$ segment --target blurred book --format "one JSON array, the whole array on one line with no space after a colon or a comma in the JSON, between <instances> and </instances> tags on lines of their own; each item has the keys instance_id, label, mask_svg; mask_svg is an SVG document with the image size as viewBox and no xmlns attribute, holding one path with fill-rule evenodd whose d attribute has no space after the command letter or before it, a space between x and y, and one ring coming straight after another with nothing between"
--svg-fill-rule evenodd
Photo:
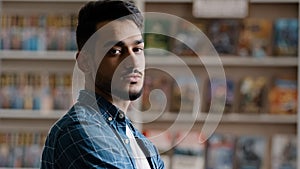
<instances>
[{"instance_id":1,"label":"blurred book","mask_svg":"<svg viewBox=\"0 0 300 169\"><path fill-rule=\"evenodd\" d=\"M169 107L171 98L171 92L172 80L169 76L168 74L158 70L154 70L150 71L147 71L145 76L143 92L142 99L142 111L160 112L164 112L169 111Z\"/></svg>"},{"instance_id":2,"label":"blurred book","mask_svg":"<svg viewBox=\"0 0 300 169\"><path fill-rule=\"evenodd\" d=\"M9 146L8 137L7 133L0 133L0 160L1 158L0 163L0 167L9 167L9 156L10 150Z\"/></svg>"},{"instance_id":3,"label":"blurred book","mask_svg":"<svg viewBox=\"0 0 300 169\"><path fill-rule=\"evenodd\" d=\"M295 135L279 134L277 134L272 137L272 146L271 159L272 169L297 169L297 136Z\"/></svg>"},{"instance_id":4,"label":"blurred book","mask_svg":"<svg viewBox=\"0 0 300 169\"><path fill-rule=\"evenodd\" d=\"M206 169L233 169L234 163L235 142L235 136L228 134L215 133L209 138L207 148L206 167Z\"/></svg>"},{"instance_id":5,"label":"blurred book","mask_svg":"<svg viewBox=\"0 0 300 169\"><path fill-rule=\"evenodd\" d=\"M236 54L237 45L239 36L240 28L240 21L238 20L225 19L219 20L212 20L208 27L208 37L211 41L214 47L219 54L220 55L232 55Z\"/></svg>"},{"instance_id":6,"label":"blurred book","mask_svg":"<svg viewBox=\"0 0 300 169\"><path fill-rule=\"evenodd\" d=\"M40 136L44 136L48 135L46 133L42 134L42 132L20 132L14 131L12 132L0 132L0 167L15 168L39 168L40 164L40 160L41 154L45 140L45 138Z\"/></svg>"},{"instance_id":7,"label":"blurred book","mask_svg":"<svg viewBox=\"0 0 300 169\"><path fill-rule=\"evenodd\" d=\"M40 165L40 158L42 153L42 149L40 144L41 140L41 134L37 132L28 132L26 133L25 134L26 139L25 137L24 155L24 162L23 167L29 167L38 168Z\"/></svg>"},{"instance_id":8,"label":"blurred book","mask_svg":"<svg viewBox=\"0 0 300 169\"><path fill-rule=\"evenodd\" d=\"M269 98L269 112L272 114L296 114L297 112L297 82L296 78L282 77L275 77L273 85L270 90L268 100Z\"/></svg>"},{"instance_id":9,"label":"blurred book","mask_svg":"<svg viewBox=\"0 0 300 169\"><path fill-rule=\"evenodd\" d=\"M171 44L171 52L179 56L194 56L201 55L201 48L207 44L205 44L206 40L206 37L204 33L205 30L206 32L206 25L207 23L202 22L192 23L185 21L180 20L176 25L175 35L177 35L172 39Z\"/></svg>"},{"instance_id":10,"label":"blurred book","mask_svg":"<svg viewBox=\"0 0 300 169\"><path fill-rule=\"evenodd\" d=\"M209 112L209 111L213 113L216 112L221 113L219 112L223 110L224 113L228 113L233 111L233 106L235 99L234 100L235 92L235 84L233 80L229 78L224 79L222 78L214 77L210 79L209 80L207 88L207 98L205 99L206 103L206 105L205 112Z\"/></svg>"},{"instance_id":11,"label":"blurred book","mask_svg":"<svg viewBox=\"0 0 300 169\"><path fill-rule=\"evenodd\" d=\"M238 39L238 47L237 51L238 55L243 56L250 56L258 58L268 56L272 55L271 54L272 48L271 50L272 44L271 45L272 37L272 21L267 19L249 18L243 21L242 27L239 38Z\"/></svg>"},{"instance_id":12,"label":"blurred book","mask_svg":"<svg viewBox=\"0 0 300 169\"><path fill-rule=\"evenodd\" d=\"M17 133L13 133L15 138L14 137L13 144L14 142L13 147L13 167L15 168L19 168L23 166L24 164L23 165L24 150L25 146L24 142L25 140L25 136L24 138L25 133L19 132L15 132Z\"/></svg>"},{"instance_id":13,"label":"blurred book","mask_svg":"<svg viewBox=\"0 0 300 169\"><path fill-rule=\"evenodd\" d=\"M179 75L174 78L174 82L172 87L171 96L171 100L170 111L173 112L180 113L178 112L189 113L197 113L201 108L200 99L200 93L196 92L199 91L200 79L193 76L194 77L190 77L183 75ZM198 105L199 106L199 110L196 110Z\"/></svg>"},{"instance_id":14,"label":"blurred book","mask_svg":"<svg viewBox=\"0 0 300 169\"><path fill-rule=\"evenodd\" d=\"M1 26L0 33L0 49L11 50L26 50L33 51L56 50L75 50L76 48L75 32L77 15L73 14L65 15L47 15L42 14L36 15L5 14L1 16L0 25Z\"/></svg>"},{"instance_id":15,"label":"blurred book","mask_svg":"<svg viewBox=\"0 0 300 169\"><path fill-rule=\"evenodd\" d=\"M267 140L265 137L261 136L254 136L248 135L246 136L242 136L238 137L237 141L236 150L236 167L239 169L263 169L266 161L265 157L267 145Z\"/></svg>"},{"instance_id":16,"label":"blurred book","mask_svg":"<svg viewBox=\"0 0 300 169\"><path fill-rule=\"evenodd\" d=\"M266 77L253 77L247 76L242 79L240 87L240 93L239 91L240 97L239 112L244 113L262 113L265 111L265 107L267 99L267 81Z\"/></svg>"},{"instance_id":17,"label":"blurred book","mask_svg":"<svg viewBox=\"0 0 300 169\"><path fill-rule=\"evenodd\" d=\"M194 131L186 132L182 131L178 131L175 138L175 144L174 153L172 157L172 169L204 169L205 157L205 143L203 143L204 137L203 139L203 135L201 135L201 133Z\"/></svg>"},{"instance_id":18,"label":"blurred book","mask_svg":"<svg viewBox=\"0 0 300 169\"><path fill-rule=\"evenodd\" d=\"M170 20L164 18L148 17L145 21L145 31L144 35L145 49L145 54L148 55L156 55L160 56L161 55L165 55L168 53L170 45L170 39L167 35L169 34L171 30L171 25L172 27Z\"/></svg>"},{"instance_id":19,"label":"blurred book","mask_svg":"<svg viewBox=\"0 0 300 169\"><path fill-rule=\"evenodd\" d=\"M71 83L72 79L71 74L66 73L56 73L50 74L44 73L22 72L17 73L13 72L2 72L0 78L1 78L0 85L0 109L22 109L35 110L68 109L72 102Z\"/></svg>"},{"instance_id":20,"label":"blurred book","mask_svg":"<svg viewBox=\"0 0 300 169\"><path fill-rule=\"evenodd\" d=\"M298 54L298 34L299 24L298 18L281 18L276 20L275 19L274 28L274 54L277 56L295 56L295 58Z\"/></svg>"},{"instance_id":21,"label":"blurred book","mask_svg":"<svg viewBox=\"0 0 300 169\"><path fill-rule=\"evenodd\" d=\"M52 91L53 89L53 109L59 110L63 110L68 109L71 105L72 96L71 92L72 84L72 79L71 74L61 74L55 73L57 74L50 74L50 78L53 78L53 86Z\"/></svg>"}]
</instances>

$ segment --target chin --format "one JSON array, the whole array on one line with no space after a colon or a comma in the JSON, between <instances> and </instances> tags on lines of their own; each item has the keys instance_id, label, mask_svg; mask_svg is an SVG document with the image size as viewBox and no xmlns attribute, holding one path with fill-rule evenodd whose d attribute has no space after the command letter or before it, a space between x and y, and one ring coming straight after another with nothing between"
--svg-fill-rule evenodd
<instances>
[{"instance_id":1,"label":"chin","mask_svg":"<svg viewBox=\"0 0 300 169\"><path fill-rule=\"evenodd\" d=\"M113 95L120 98L120 99L133 101L139 98L142 94L143 89L139 89L141 90L133 90L135 91L129 90L113 90L115 91L111 94Z\"/></svg>"},{"instance_id":2,"label":"chin","mask_svg":"<svg viewBox=\"0 0 300 169\"><path fill-rule=\"evenodd\" d=\"M132 101L133 101L139 98L140 97L142 92L138 93L132 94L129 94L129 100Z\"/></svg>"}]
</instances>

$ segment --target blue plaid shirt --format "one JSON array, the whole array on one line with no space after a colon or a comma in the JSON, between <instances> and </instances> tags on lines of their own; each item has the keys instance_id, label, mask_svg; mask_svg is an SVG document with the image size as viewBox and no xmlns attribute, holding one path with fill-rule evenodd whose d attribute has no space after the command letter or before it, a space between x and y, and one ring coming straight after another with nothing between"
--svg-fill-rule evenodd
<instances>
[{"instance_id":1,"label":"blue plaid shirt","mask_svg":"<svg viewBox=\"0 0 300 169\"><path fill-rule=\"evenodd\" d=\"M103 98L98 96L97 97L92 93L84 90L80 92L78 101L69 111L69 112L56 122L51 129L48 135L43 151L41 165L41 169L87 169L91 168L96 169L136 169L136 165L133 157L130 145L130 141L126 135L126 125L128 125L135 137L137 142L144 153L148 161L151 168L156 169L161 169L165 167L156 148L149 140L136 129L122 111Z\"/></svg>"}]
</instances>

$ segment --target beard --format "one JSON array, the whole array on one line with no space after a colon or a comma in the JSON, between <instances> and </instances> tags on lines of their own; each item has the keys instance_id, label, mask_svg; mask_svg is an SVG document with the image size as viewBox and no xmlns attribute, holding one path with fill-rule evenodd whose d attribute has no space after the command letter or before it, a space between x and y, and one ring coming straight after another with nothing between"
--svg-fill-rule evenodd
<instances>
[{"instance_id":1,"label":"beard","mask_svg":"<svg viewBox=\"0 0 300 169\"><path fill-rule=\"evenodd\" d=\"M135 92L126 91L115 89L111 92L111 95L119 98L123 100L128 100L133 101L139 98L142 94L143 89L142 87L139 91Z\"/></svg>"},{"instance_id":2,"label":"beard","mask_svg":"<svg viewBox=\"0 0 300 169\"><path fill-rule=\"evenodd\" d=\"M119 98L123 100L128 100L133 101L137 99L141 96L143 91L143 86L139 91L133 92L132 92L128 90L120 90L120 88L115 86L116 87L111 86L111 83L100 82L98 81L99 82L95 84L95 87L99 89L103 92L111 96L111 97L115 97Z\"/></svg>"}]
</instances>

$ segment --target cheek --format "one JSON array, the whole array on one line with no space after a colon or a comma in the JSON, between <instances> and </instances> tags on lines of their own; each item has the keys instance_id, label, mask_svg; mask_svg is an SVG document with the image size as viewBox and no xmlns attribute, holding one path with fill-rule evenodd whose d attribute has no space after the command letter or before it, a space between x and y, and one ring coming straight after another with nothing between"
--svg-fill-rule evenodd
<instances>
[{"instance_id":1,"label":"cheek","mask_svg":"<svg viewBox=\"0 0 300 169\"><path fill-rule=\"evenodd\" d=\"M97 73L97 77L102 78L107 80L111 80L111 79L114 74L115 69L113 65L112 65L108 62L102 61L100 65L99 66Z\"/></svg>"},{"instance_id":2,"label":"cheek","mask_svg":"<svg viewBox=\"0 0 300 169\"><path fill-rule=\"evenodd\" d=\"M143 67L144 69L145 65L145 56L143 56L145 55L141 56L140 63L142 68Z\"/></svg>"}]
</instances>

